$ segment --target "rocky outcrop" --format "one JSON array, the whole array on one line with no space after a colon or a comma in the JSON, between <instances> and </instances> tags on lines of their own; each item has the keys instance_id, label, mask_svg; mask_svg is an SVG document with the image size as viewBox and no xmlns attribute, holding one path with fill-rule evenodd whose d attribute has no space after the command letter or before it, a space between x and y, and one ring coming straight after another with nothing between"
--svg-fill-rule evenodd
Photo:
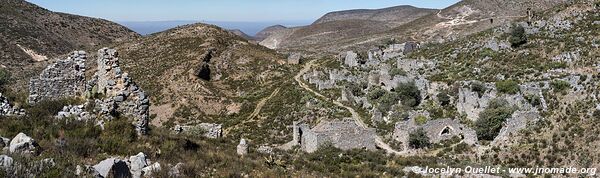
<instances>
[{"instance_id":1,"label":"rocky outcrop","mask_svg":"<svg viewBox=\"0 0 600 178\"><path fill-rule=\"evenodd\" d=\"M98 66L98 70L95 74L92 80L88 81L87 92L91 95L95 95L99 93L106 97L103 100L97 99L95 105L99 115L110 119L113 116L118 115L132 119L132 122L135 126L138 134L145 134L147 131L149 115L149 99L145 92L136 84L129 77L127 73L123 72L119 66L119 60L117 51L113 49L103 48L98 51L98 58L97 62Z\"/></svg>"},{"instance_id":2,"label":"rocky outcrop","mask_svg":"<svg viewBox=\"0 0 600 178\"><path fill-rule=\"evenodd\" d=\"M198 135L202 135L208 138L210 138L214 139L222 137L222 125L220 124L206 123L199 123L201 124L190 126L185 126L177 125L173 128L174 132L180 134L180 133L187 134Z\"/></svg>"},{"instance_id":3,"label":"rocky outcrop","mask_svg":"<svg viewBox=\"0 0 600 178\"><path fill-rule=\"evenodd\" d=\"M67 59L59 60L49 66L37 77L31 79L29 85L29 103L36 103L43 100L55 100L64 98L81 96L85 90L85 68L86 70L85 62L87 58L87 54L83 51L76 51L71 53Z\"/></svg>"},{"instance_id":4,"label":"rocky outcrop","mask_svg":"<svg viewBox=\"0 0 600 178\"><path fill-rule=\"evenodd\" d=\"M237 154L241 156L244 156L248 154L248 148L249 146L246 140L242 138L237 146Z\"/></svg>"},{"instance_id":5,"label":"rocky outcrop","mask_svg":"<svg viewBox=\"0 0 600 178\"><path fill-rule=\"evenodd\" d=\"M10 141L9 150L10 153L32 154L37 151L36 149L38 145L35 141L35 140L28 136L23 133L19 133Z\"/></svg>"},{"instance_id":6,"label":"rocky outcrop","mask_svg":"<svg viewBox=\"0 0 600 178\"><path fill-rule=\"evenodd\" d=\"M290 144L299 146L302 150L310 153L316 151L320 147L329 144L337 148L345 150L354 149L360 149L375 150L376 146L375 141L376 136L375 129L370 128L366 129L359 126L351 118L347 118L339 121L325 121L321 122L316 126L311 129L307 124L301 124L295 121L293 128L293 140Z\"/></svg>"}]
</instances>

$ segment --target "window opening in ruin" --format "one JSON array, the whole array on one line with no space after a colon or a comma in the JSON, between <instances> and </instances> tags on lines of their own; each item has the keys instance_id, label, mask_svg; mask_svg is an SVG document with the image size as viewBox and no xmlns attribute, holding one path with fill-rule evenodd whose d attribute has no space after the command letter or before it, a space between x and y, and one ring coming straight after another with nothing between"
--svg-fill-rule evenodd
<instances>
[{"instance_id":1,"label":"window opening in ruin","mask_svg":"<svg viewBox=\"0 0 600 178\"><path fill-rule=\"evenodd\" d=\"M449 127L445 127L442 131L440 135L449 135L452 130L453 129Z\"/></svg>"}]
</instances>

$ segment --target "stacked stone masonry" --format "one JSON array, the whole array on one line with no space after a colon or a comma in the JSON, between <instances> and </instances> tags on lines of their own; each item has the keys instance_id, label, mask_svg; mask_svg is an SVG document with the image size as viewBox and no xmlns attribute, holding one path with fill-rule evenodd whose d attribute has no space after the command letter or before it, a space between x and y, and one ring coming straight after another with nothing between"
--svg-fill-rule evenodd
<instances>
[{"instance_id":1,"label":"stacked stone masonry","mask_svg":"<svg viewBox=\"0 0 600 178\"><path fill-rule=\"evenodd\" d=\"M85 62L88 55L83 51L76 51L71 53L67 59L59 60L49 66L37 77L31 79L29 86L29 103L36 103L45 100L54 100L71 97L81 96L85 90Z\"/></svg>"}]
</instances>

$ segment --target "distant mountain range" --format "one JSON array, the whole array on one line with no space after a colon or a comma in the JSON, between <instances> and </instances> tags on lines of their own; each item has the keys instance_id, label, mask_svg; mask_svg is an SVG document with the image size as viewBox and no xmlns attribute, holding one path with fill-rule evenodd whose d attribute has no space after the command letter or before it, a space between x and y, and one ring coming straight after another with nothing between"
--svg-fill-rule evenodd
<instances>
[{"instance_id":1,"label":"distant mountain range","mask_svg":"<svg viewBox=\"0 0 600 178\"><path fill-rule=\"evenodd\" d=\"M185 25L197 23L201 22L202 23L216 25L223 28L233 30L237 29L251 36L253 36L259 32L267 27L271 26L275 24L281 24L287 26L299 26L311 24L312 20L281 21L275 21L253 22L239 22L217 21L205 21L183 20L176 20L174 21L129 21L117 22L122 25L127 27L140 34L146 35L163 31L180 26Z\"/></svg>"}]
</instances>

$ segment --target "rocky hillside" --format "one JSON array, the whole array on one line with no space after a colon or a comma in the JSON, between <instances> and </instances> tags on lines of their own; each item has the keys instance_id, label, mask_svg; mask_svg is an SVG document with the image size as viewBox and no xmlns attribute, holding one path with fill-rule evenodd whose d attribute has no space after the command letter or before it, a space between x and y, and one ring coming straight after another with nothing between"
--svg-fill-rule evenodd
<instances>
[{"instance_id":1,"label":"rocky hillside","mask_svg":"<svg viewBox=\"0 0 600 178\"><path fill-rule=\"evenodd\" d=\"M139 35L132 31L115 23L105 20L61 13L53 12L23 0L7 0L2 2L0 9L0 47L0 59L2 67L8 68L14 78L19 80L14 83L17 87L23 89L28 78L39 72L46 65L41 62L70 52L77 49L82 49L105 44L137 38Z\"/></svg>"},{"instance_id":2,"label":"rocky hillside","mask_svg":"<svg viewBox=\"0 0 600 178\"><path fill-rule=\"evenodd\" d=\"M274 33L275 33L280 30L284 30L288 28L287 27L280 25L275 25L266 28L260 31L254 36L257 41L261 41L265 39Z\"/></svg>"},{"instance_id":3,"label":"rocky hillside","mask_svg":"<svg viewBox=\"0 0 600 178\"><path fill-rule=\"evenodd\" d=\"M262 40L260 44L273 49L290 48L300 50L307 50L316 49L310 46L316 45L337 43L345 39L359 37L371 34L384 32L398 26L409 22L415 19L434 13L436 10L419 8L408 6L398 6L384 9L366 10L353 10L334 12L328 13L310 25L301 27L281 29L272 32L269 36Z\"/></svg>"},{"instance_id":4,"label":"rocky hillside","mask_svg":"<svg viewBox=\"0 0 600 178\"><path fill-rule=\"evenodd\" d=\"M243 38L244 39L249 40L249 41L254 39L253 37L249 35L238 29L234 29L230 30L227 30L230 32L238 36Z\"/></svg>"},{"instance_id":5,"label":"rocky hillside","mask_svg":"<svg viewBox=\"0 0 600 178\"><path fill-rule=\"evenodd\" d=\"M253 106L255 100L262 96L268 96L273 89L279 84L275 82L288 74L283 57L268 49L251 43L234 34L215 26L200 24L194 24L180 27L132 41L120 44L116 46L120 53L124 69L137 79L139 84L149 92L151 99L155 104L150 112L156 116L154 125L160 125L168 121L182 123L192 120L199 121L220 121L225 116L230 116L245 112L244 108Z\"/></svg>"},{"instance_id":6,"label":"rocky hillside","mask_svg":"<svg viewBox=\"0 0 600 178\"><path fill-rule=\"evenodd\" d=\"M470 34L479 32L502 25L509 24L519 19L539 16L539 13L555 6L567 2L563 0L548 0L542 1L528 0L524 1L502 0L496 0L492 1L486 0L463 0L449 7L442 9L437 12L422 17L384 32L378 32L363 36L358 36L334 42L338 51L340 48L357 47L365 49L385 43L391 39L399 41L441 42L458 39ZM314 48L326 48L333 45L329 44L323 44L322 47L317 46Z\"/></svg>"},{"instance_id":7,"label":"rocky hillside","mask_svg":"<svg viewBox=\"0 0 600 178\"><path fill-rule=\"evenodd\" d=\"M335 21L348 20L365 20L386 22L391 24L391 26L395 26L403 24L411 21L415 19L438 11L435 9L429 9L413 7L413 6L404 5L402 6L398 6L380 9L361 9L342 11L332 12L328 13L317 20L312 24L317 24Z\"/></svg>"}]
</instances>

